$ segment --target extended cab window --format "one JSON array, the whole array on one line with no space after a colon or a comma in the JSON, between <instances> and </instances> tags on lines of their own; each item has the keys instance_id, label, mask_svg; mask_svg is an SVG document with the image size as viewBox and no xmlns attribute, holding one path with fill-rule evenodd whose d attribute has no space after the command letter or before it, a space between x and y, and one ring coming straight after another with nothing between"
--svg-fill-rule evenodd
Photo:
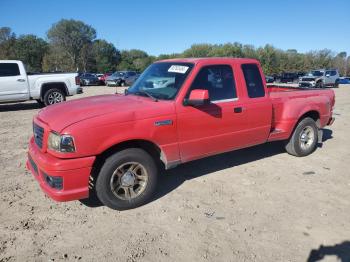
<instances>
[{"instance_id":1,"label":"extended cab window","mask_svg":"<svg viewBox=\"0 0 350 262\"><path fill-rule=\"evenodd\" d=\"M21 74L20 73L19 68L17 63L0 63L0 77L16 76Z\"/></svg>"},{"instance_id":2,"label":"extended cab window","mask_svg":"<svg viewBox=\"0 0 350 262\"><path fill-rule=\"evenodd\" d=\"M253 98L264 97L265 95L265 91L260 72L258 66L255 64L243 64L242 66L242 70L244 74L244 75L249 98Z\"/></svg>"},{"instance_id":3,"label":"extended cab window","mask_svg":"<svg viewBox=\"0 0 350 262\"><path fill-rule=\"evenodd\" d=\"M237 97L232 68L228 65L214 65L212 66L207 66L202 68L197 75L191 86L190 90L199 89L203 89L208 90L209 94L210 101L218 101L223 100L232 99Z\"/></svg>"}]
</instances>

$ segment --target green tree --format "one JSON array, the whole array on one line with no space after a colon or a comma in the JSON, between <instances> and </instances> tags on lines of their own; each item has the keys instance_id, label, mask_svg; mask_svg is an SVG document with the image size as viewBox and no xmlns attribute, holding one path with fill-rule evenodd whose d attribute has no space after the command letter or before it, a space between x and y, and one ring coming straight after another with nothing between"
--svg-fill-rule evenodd
<instances>
[{"instance_id":1,"label":"green tree","mask_svg":"<svg viewBox=\"0 0 350 262\"><path fill-rule=\"evenodd\" d=\"M93 56L95 61L96 67L96 71L99 72L106 72L115 71L118 63L120 62L120 55L119 51L115 48L113 44L108 42L104 40L95 40L93 43L92 48Z\"/></svg>"},{"instance_id":2,"label":"green tree","mask_svg":"<svg viewBox=\"0 0 350 262\"><path fill-rule=\"evenodd\" d=\"M78 69L80 64L79 57L81 54L82 50L87 44L91 43L96 37L96 30L90 26L86 24L81 21L70 19L71 20L62 19L57 23L52 26L49 30L47 34L48 39L50 44L56 46L57 51L65 54L70 59L71 65L70 69L74 70Z\"/></svg>"},{"instance_id":3,"label":"green tree","mask_svg":"<svg viewBox=\"0 0 350 262\"><path fill-rule=\"evenodd\" d=\"M209 44L194 44L188 49L183 52L183 56L186 57L209 57L211 52L212 52L213 46Z\"/></svg>"},{"instance_id":4,"label":"green tree","mask_svg":"<svg viewBox=\"0 0 350 262\"><path fill-rule=\"evenodd\" d=\"M15 51L14 51L16 59L23 61L27 68L27 72L41 72L42 70L43 57L44 57L48 50L48 45L43 39L39 38L34 35L21 35L16 41L14 47Z\"/></svg>"},{"instance_id":5,"label":"green tree","mask_svg":"<svg viewBox=\"0 0 350 262\"><path fill-rule=\"evenodd\" d=\"M12 32L11 28L7 27L1 27L0 30L0 59L15 59L15 50L14 46L16 41L16 35Z\"/></svg>"},{"instance_id":6,"label":"green tree","mask_svg":"<svg viewBox=\"0 0 350 262\"><path fill-rule=\"evenodd\" d=\"M121 53L121 63L117 66L118 70L134 70L140 72L142 71L156 59L155 57L151 56L150 56L145 52L141 50L133 49L131 50L123 50Z\"/></svg>"}]
</instances>

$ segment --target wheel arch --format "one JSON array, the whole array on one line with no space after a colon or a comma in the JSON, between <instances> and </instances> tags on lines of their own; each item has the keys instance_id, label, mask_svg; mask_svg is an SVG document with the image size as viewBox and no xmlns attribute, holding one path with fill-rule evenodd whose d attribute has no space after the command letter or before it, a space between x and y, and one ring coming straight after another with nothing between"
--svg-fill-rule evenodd
<instances>
[{"instance_id":1,"label":"wheel arch","mask_svg":"<svg viewBox=\"0 0 350 262\"><path fill-rule=\"evenodd\" d=\"M307 117L309 117L313 119L316 123L319 128L320 126L319 127L320 123L320 115L319 111L315 110L310 110L304 113L299 117L297 123L295 124L297 124L303 119Z\"/></svg>"},{"instance_id":2,"label":"wheel arch","mask_svg":"<svg viewBox=\"0 0 350 262\"><path fill-rule=\"evenodd\" d=\"M43 83L41 86L40 98L43 100L45 94L48 90L56 88L62 91L67 97L69 94L68 89L66 83L62 82L50 82L46 83Z\"/></svg>"},{"instance_id":3,"label":"wheel arch","mask_svg":"<svg viewBox=\"0 0 350 262\"><path fill-rule=\"evenodd\" d=\"M318 128L320 128L320 114L317 110L313 109L308 109L310 110L307 110L301 114L300 115L294 125L292 130L289 135L289 139L292 136L296 128L300 122L304 119L308 117L312 118L315 122Z\"/></svg>"},{"instance_id":4,"label":"wheel arch","mask_svg":"<svg viewBox=\"0 0 350 262\"><path fill-rule=\"evenodd\" d=\"M137 148L142 149L151 155L151 157L155 160L157 165L161 167L167 167L168 163L165 154L157 144L148 140L140 139L132 139L134 140L129 140L121 142L110 147L106 149L96 157L93 165L92 170L90 177L90 186L94 186L93 185L99 173L99 171L108 157L119 151L130 148Z\"/></svg>"}]
</instances>

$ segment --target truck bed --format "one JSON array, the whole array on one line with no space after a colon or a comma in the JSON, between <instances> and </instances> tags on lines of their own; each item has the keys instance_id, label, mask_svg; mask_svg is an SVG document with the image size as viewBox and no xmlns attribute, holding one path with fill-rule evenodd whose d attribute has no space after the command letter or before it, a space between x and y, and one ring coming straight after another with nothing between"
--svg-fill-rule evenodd
<instances>
[{"instance_id":1,"label":"truck bed","mask_svg":"<svg viewBox=\"0 0 350 262\"><path fill-rule=\"evenodd\" d=\"M335 102L335 98L334 91L330 89L306 88L293 87L269 85L267 89L272 102L273 110L273 116L270 136L269 141L284 139L288 139L298 119L312 108L318 108L318 111L315 111L315 115L319 118L319 127L321 128L328 124L330 120L332 112L332 108Z\"/></svg>"}]
</instances>

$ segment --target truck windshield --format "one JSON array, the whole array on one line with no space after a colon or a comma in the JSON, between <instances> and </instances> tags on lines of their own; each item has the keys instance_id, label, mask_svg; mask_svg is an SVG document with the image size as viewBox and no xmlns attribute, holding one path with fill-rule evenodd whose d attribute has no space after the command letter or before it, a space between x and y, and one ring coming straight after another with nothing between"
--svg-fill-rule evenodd
<instances>
[{"instance_id":1,"label":"truck windshield","mask_svg":"<svg viewBox=\"0 0 350 262\"><path fill-rule=\"evenodd\" d=\"M189 63L163 62L155 63L151 65L146 69L132 86L128 90L128 94L132 94L146 96L148 92L148 94L157 99L170 100L174 99L180 89L186 78L189 74L193 67L193 64Z\"/></svg>"}]
</instances>

